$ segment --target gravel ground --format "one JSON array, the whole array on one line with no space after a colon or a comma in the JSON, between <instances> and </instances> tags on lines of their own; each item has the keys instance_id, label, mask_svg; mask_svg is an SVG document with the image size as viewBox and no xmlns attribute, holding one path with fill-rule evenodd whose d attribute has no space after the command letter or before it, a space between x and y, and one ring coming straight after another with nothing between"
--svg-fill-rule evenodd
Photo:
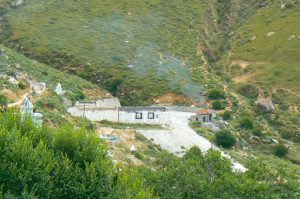
<instances>
[{"instance_id":1,"label":"gravel ground","mask_svg":"<svg viewBox=\"0 0 300 199\"><path fill-rule=\"evenodd\" d=\"M169 122L170 129L162 130L139 130L139 133L143 134L146 138L161 146L161 148L171 152L179 156L182 156L186 150L192 148L190 147L196 146L200 148L204 152L212 148L216 150L221 150L215 146L209 141L205 138L197 134L194 130L189 127L189 118L196 114L189 112L169 111L167 116L171 122ZM244 166L236 162L230 158L230 156L221 152L223 156L230 159L233 163L233 169L236 170L245 171L246 169Z\"/></svg>"}]
</instances>

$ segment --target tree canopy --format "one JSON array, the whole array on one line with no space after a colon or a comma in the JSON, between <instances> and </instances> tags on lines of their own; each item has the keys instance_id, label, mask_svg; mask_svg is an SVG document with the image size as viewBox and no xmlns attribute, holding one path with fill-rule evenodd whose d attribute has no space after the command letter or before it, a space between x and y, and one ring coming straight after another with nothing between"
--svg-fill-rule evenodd
<instances>
[{"instance_id":1,"label":"tree canopy","mask_svg":"<svg viewBox=\"0 0 300 199\"><path fill-rule=\"evenodd\" d=\"M92 133L88 133L83 129L74 130L74 127L66 126L57 128L37 127L28 119L21 121L20 115L14 110L10 110L0 114L0 151L1 155L0 170L0 196L4 198L89 198L138 199L163 198L167 199L224 198L299 198L300 194L299 179L299 167L294 167L282 160L274 157L260 157L250 158L245 164L248 169L245 173L233 172L230 160L222 157L220 152L211 150L203 154L196 146L192 148L181 158L168 153L163 153L158 157L154 165L145 165L133 167L129 167L113 164L111 159L108 155L107 146L103 141Z\"/></svg>"},{"instance_id":2,"label":"tree canopy","mask_svg":"<svg viewBox=\"0 0 300 199\"><path fill-rule=\"evenodd\" d=\"M9 112L0 114L0 151L1 155L0 170L0 186L3 197L36 198L153 198L151 192L147 188L143 188L143 183L134 176L130 176L130 181L127 173L120 172L118 167L114 166L107 154L107 147L105 143L93 134L88 134L84 129L76 130L69 126L51 129L45 127L37 128L28 118L24 122L20 122L20 115L10 111Z\"/></svg>"}]
</instances>

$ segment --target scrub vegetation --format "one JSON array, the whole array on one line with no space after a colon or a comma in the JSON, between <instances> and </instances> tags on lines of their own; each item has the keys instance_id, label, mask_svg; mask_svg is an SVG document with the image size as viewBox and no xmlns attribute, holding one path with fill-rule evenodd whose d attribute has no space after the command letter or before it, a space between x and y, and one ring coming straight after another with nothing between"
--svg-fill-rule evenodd
<instances>
[{"instance_id":1,"label":"scrub vegetation","mask_svg":"<svg viewBox=\"0 0 300 199\"><path fill-rule=\"evenodd\" d=\"M92 133L88 133L83 129L76 130L72 127L68 126L50 129L44 126L38 128L28 119L22 122L19 114L14 110L10 110L4 113L0 113L0 146L2 159L0 165L0 175L1 195L5 198L87 198L148 198L196 198L200 197L207 198L265 198L298 198L300 193L299 186L299 167L287 163L281 160L270 157L266 158L262 156L247 160L248 171L244 173L236 173L232 171L230 160L222 158L220 153L216 151L208 151L205 155L197 148L190 149L184 157L180 158L163 152L154 165L145 165L133 168L114 164L108 155L106 143ZM136 156L142 158L141 154Z\"/></svg>"}]
</instances>

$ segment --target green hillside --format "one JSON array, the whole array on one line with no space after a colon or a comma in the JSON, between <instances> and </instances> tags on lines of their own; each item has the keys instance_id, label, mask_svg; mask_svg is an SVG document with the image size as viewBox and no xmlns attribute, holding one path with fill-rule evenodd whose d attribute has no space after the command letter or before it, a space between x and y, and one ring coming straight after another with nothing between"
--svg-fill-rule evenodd
<instances>
[{"instance_id":1,"label":"green hillside","mask_svg":"<svg viewBox=\"0 0 300 199\"><path fill-rule=\"evenodd\" d=\"M71 72L100 85L116 95L120 96L124 104L132 103L145 104L154 97L171 91L176 93L190 96L197 101L201 100L201 87L198 83L202 78L194 80L194 76L189 69L203 65L202 56L198 49L203 39L203 17L208 6L206 0L194 0L187 3L183 1L121 1L98 1L94 0L89 2L77 1L72 2L55 0L47 1L32 0L27 2L21 7L17 9L9 8L4 16L7 23L1 39L8 45L19 50L29 56L49 65L53 65L57 68Z\"/></svg>"},{"instance_id":2,"label":"green hillside","mask_svg":"<svg viewBox=\"0 0 300 199\"><path fill-rule=\"evenodd\" d=\"M230 60L234 63L244 60L247 66L238 76L241 82L246 81L253 82L258 85L263 86L269 89L282 89L290 97L292 101L298 103L300 95L300 66L299 68L300 58L299 56L300 52L300 4L296 3L281 9L280 4L275 2L265 8L261 9L240 28L237 30L233 39L232 48L232 52Z\"/></svg>"},{"instance_id":3,"label":"green hillside","mask_svg":"<svg viewBox=\"0 0 300 199\"><path fill-rule=\"evenodd\" d=\"M66 112L67 104L71 102L70 107L74 101L82 99L97 98L104 97L109 94L95 85L76 76L72 76L49 66L27 58L23 55L16 52L0 44L1 55L0 56L0 73L9 76L14 77L18 74L27 75L31 80L46 83L47 90L40 95L34 94L35 93L30 94L36 106L37 111L41 111L48 120L55 123L62 123L66 120L62 116L67 114ZM22 98L22 94L29 92L29 85L22 77L18 80L25 86L15 85L9 82L7 77L0 77L0 93L5 92L8 102L16 102L13 100L19 100ZM62 97L57 95L53 92L58 82L61 83L63 90L67 93ZM94 95L90 95L90 93L94 93ZM12 97L17 98L17 99L10 98ZM64 102L69 101L68 103Z\"/></svg>"},{"instance_id":4,"label":"green hillside","mask_svg":"<svg viewBox=\"0 0 300 199\"><path fill-rule=\"evenodd\" d=\"M0 0L0 156L0 198L92 198L141 199L160 198L164 199L217 198L300 198L300 65L300 0L128 0L91 0L87 1L65 0ZM79 100L93 100L114 95L120 99L122 106L133 105L174 104L178 110L188 110L187 105L197 109L204 106L215 110L213 123L189 122L190 128L227 154L248 169L244 172L233 172L230 160L221 156L220 152L211 150L205 153L194 147L186 151L185 156L177 157L163 150L153 139L147 140L137 129L158 130L175 133L192 133L177 131L187 128L188 123L179 118L180 114L191 114L178 112L178 119L163 118L169 125L122 124L105 121L92 123L83 117L72 117L66 110ZM28 119L21 118L18 112L19 106L27 93L34 105L34 112L43 113L43 125L37 127ZM33 85L44 83L48 88L39 93L34 91ZM54 92L57 84L61 83L64 94ZM111 138L106 145L101 136ZM178 138L171 141L181 144Z\"/></svg>"}]
</instances>

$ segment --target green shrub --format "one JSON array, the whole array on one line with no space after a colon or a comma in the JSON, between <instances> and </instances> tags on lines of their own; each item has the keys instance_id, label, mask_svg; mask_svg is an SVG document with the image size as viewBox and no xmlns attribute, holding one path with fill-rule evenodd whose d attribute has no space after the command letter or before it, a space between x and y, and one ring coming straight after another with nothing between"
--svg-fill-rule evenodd
<instances>
[{"instance_id":1,"label":"green shrub","mask_svg":"<svg viewBox=\"0 0 300 199\"><path fill-rule=\"evenodd\" d=\"M227 104L223 101L217 100L212 103L212 108L216 110L221 110L225 109L226 105Z\"/></svg>"},{"instance_id":2,"label":"green shrub","mask_svg":"<svg viewBox=\"0 0 300 199\"><path fill-rule=\"evenodd\" d=\"M226 120L226 121L231 119L231 111L224 111L221 115L221 117L224 119L222 120Z\"/></svg>"},{"instance_id":3,"label":"green shrub","mask_svg":"<svg viewBox=\"0 0 300 199\"><path fill-rule=\"evenodd\" d=\"M202 123L198 121L194 121L190 123L191 126L195 128L200 128L202 125Z\"/></svg>"},{"instance_id":4,"label":"green shrub","mask_svg":"<svg viewBox=\"0 0 300 199\"><path fill-rule=\"evenodd\" d=\"M210 90L208 94L208 98L211 100L221 99L225 99L226 98L225 93L221 90L217 89L213 89L211 90Z\"/></svg>"},{"instance_id":5,"label":"green shrub","mask_svg":"<svg viewBox=\"0 0 300 199\"><path fill-rule=\"evenodd\" d=\"M250 84L242 84L244 85L240 85L237 89L238 92L242 95L248 98L252 99L256 99L258 97L259 93L259 89L256 87Z\"/></svg>"},{"instance_id":6,"label":"green shrub","mask_svg":"<svg viewBox=\"0 0 300 199\"><path fill-rule=\"evenodd\" d=\"M140 152L136 151L135 153L134 151L134 155L137 159L141 160L144 160L145 159L144 155Z\"/></svg>"},{"instance_id":7,"label":"green shrub","mask_svg":"<svg viewBox=\"0 0 300 199\"><path fill-rule=\"evenodd\" d=\"M71 101L75 102L76 101L84 100L85 98L85 96L83 92L79 91L78 91L73 95L71 97Z\"/></svg>"},{"instance_id":8,"label":"green shrub","mask_svg":"<svg viewBox=\"0 0 300 199\"><path fill-rule=\"evenodd\" d=\"M0 113L0 141L1 155L0 180L1 188L0 193L7 196L3 198L123 198L120 196L130 194L134 198L154 198L145 196L151 194L146 186L144 188L142 183L134 184L127 182L126 179L136 180L130 171L120 171L112 162L108 156L106 143L100 139L94 134L90 134L83 129L76 130L71 126L49 129L43 126L39 128L35 127L30 120L22 122L20 122L20 115L16 114L14 110L9 110L8 112ZM121 177L126 174L126 178Z\"/></svg>"},{"instance_id":9,"label":"green shrub","mask_svg":"<svg viewBox=\"0 0 300 199\"><path fill-rule=\"evenodd\" d=\"M294 136L292 132L288 130L281 130L280 133L281 137L288 140L291 140Z\"/></svg>"},{"instance_id":10,"label":"green shrub","mask_svg":"<svg viewBox=\"0 0 300 199\"><path fill-rule=\"evenodd\" d=\"M288 153L288 148L282 144L279 144L275 146L273 150L273 154L279 157L285 157Z\"/></svg>"},{"instance_id":11,"label":"green shrub","mask_svg":"<svg viewBox=\"0 0 300 199\"><path fill-rule=\"evenodd\" d=\"M28 85L26 85L28 84L22 81L21 80L18 84L18 87L22 90L26 89Z\"/></svg>"},{"instance_id":12,"label":"green shrub","mask_svg":"<svg viewBox=\"0 0 300 199\"><path fill-rule=\"evenodd\" d=\"M135 138L136 140L144 142L148 140L144 137L145 136L139 133L135 133Z\"/></svg>"},{"instance_id":13,"label":"green shrub","mask_svg":"<svg viewBox=\"0 0 300 199\"><path fill-rule=\"evenodd\" d=\"M7 100L6 96L2 95L0 95L0 106L7 106Z\"/></svg>"},{"instance_id":14,"label":"green shrub","mask_svg":"<svg viewBox=\"0 0 300 199\"><path fill-rule=\"evenodd\" d=\"M52 96L48 96L46 99L42 99L36 102L36 107L39 111L44 109L53 110L58 110L60 112L64 112L66 111L64 106L60 97L56 95L50 95Z\"/></svg>"},{"instance_id":15,"label":"green shrub","mask_svg":"<svg viewBox=\"0 0 300 199\"><path fill-rule=\"evenodd\" d=\"M253 120L249 117L242 117L239 122L240 126L245 129L253 129L254 125Z\"/></svg>"},{"instance_id":16,"label":"green shrub","mask_svg":"<svg viewBox=\"0 0 300 199\"><path fill-rule=\"evenodd\" d=\"M215 137L215 141L218 146L221 146L225 148L230 148L235 145L236 141L235 137L233 136L229 130L223 129L225 130L222 130L217 133L216 133Z\"/></svg>"},{"instance_id":17,"label":"green shrub","mask_svg":"<svg viewBox=\"0 0 300 199\"><path fill-rule=\"evenodd\" d=\"M252 134L256 136L261 137L264 135L262 131L259 129L254 129L252 132Z\"/></svg>"}]
</instances>

